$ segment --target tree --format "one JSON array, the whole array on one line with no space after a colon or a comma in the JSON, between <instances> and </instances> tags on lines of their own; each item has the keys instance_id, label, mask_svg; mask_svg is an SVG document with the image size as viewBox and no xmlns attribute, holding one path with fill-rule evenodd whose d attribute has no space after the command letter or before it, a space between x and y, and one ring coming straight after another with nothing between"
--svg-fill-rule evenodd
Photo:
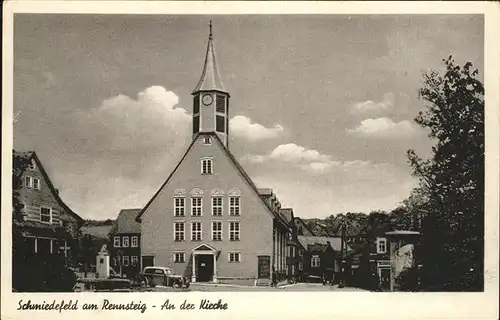
<instances>
[{"instance_id":1,"label":"tree","mask_svg":"<svg viewBox=\"0 0 500 320\"><path fill-rule=\"evenodd\" d=\"M425 195L426 211L422 226L423 284L427 290L452 291L483 290L484 222L484 86L478 78L478 70L473 70L470 61L462 67L457 66L451 56L443 61L446 68L443 77L436 71L424 74L424 83L418 94L426 103L426 110L419 113L415 119L416 123L430 131L429 137L437 142L432 149L431 159L422 159L412 150L408 150L408 158L415 175L420 181L420 191Z\"/></svg>"}]
</instances>

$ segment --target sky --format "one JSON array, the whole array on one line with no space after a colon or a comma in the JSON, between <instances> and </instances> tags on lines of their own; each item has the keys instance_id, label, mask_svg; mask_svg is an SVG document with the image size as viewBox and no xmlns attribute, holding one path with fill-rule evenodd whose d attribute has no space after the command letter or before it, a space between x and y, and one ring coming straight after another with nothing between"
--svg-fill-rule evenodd
<instances>
[{"instance_id":1,"label":"sky","mask_svg":"<svg viewBox=\"0 0 500 320\"><path fill-rule=\"evenodd\" d=\"M405 199L417 182L406 160L406 151L413 148L419 155L428 156L433 143L427 136L428 132L412 120L426 105L418 96L423 72L442 69L442 60L452 54L459 65L469 61L483 74L484 45L483 17L476 15L179 15L84 15L16 14L14 24L14 150L36 151L61 197L73 210L86 219L115 218L121 208L142 208L166 179L185 151L191 139L192 91L201 75L208 36L208 21L213 20L214 44L222 80L230 95L230 149L259 188L272 188L284 207L293 207L296 216L323 218L336 213L394 209Z\"/></svg>"}]
</instances>

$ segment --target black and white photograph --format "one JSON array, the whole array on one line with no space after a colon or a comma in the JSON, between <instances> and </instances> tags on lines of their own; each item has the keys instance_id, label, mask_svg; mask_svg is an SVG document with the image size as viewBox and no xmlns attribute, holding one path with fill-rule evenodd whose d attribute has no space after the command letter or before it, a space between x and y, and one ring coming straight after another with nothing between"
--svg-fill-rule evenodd
<instances>
[{"instance_id":1,"label":"black and white photograph","mask_svg":"<svg viewBox=\"0 0 500 320\"><path fill-rule=\"evenodd\" d=\"M237 14L196 11L181 13L14 13L12 19L12 108L4 120L12 129L11 144L2 150L2 171L11 173L12 191L1 197L12 201L12 220L6 233L4 222L9 208L3 208L2 239L11 237L9 265L11 293L67 293L65 300L87 293L183 294L301 292L302 298L313 292L328 294L430 292L484 292L487 279L498 281L498 259L492 272L486 272L486 196L498 198L498 184L489 194L485 189L490 176L498 183L498 167L485 171L489 148L498 153L498 141L488 144L485 128L489 112L499 112L486 99L485 81L490 69L486 66L485 13L448 14L378 13ZM498 202L491 213L498 219ZM498 225L494 227L498 247Z\"/></svg>"}]
</instances>

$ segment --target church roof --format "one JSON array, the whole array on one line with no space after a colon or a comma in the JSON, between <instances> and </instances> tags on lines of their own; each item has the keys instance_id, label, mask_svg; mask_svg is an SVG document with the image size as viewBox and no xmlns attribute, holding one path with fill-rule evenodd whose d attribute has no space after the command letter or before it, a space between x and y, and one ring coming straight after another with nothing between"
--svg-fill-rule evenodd
<instances>
[{"instance_id":1,"label":"church roof","mask_svg":"<svg viewBox=\"0 0 500 320\"><path fill-rule=\"evenodd\" d=\"M205 90L215 90L220 91L227 92L222 82L216 60L216 56L214 48L212 30L212 25L210 20L210 31L205 58L204 64L200 80L194 89L192 94Z\"/></svg>"},{"instance_id":2,"label":"church roof","mask_svg":"<svg viewBox=\"0 0 500 320\"><path fill-rule=\"evenodd\" d=\"M254 191L256 195L262 202L273 216L285 226L287 227L289 226L287 222L284 217L280 215L278 211L273 210L270 206L265 200L260 197L258 189L254 183L249 176L242 167L237 160L225 146L216 133L210 132L212 133L198 133L192 141L185 153L174 169L166 180L142 210L137 214L136 221L140 222L142 216L152 203L157 197L161 191L167 184L173 176L177 169L187 156L197 140L200 135L208 135L213 136L214 140L218 142L220 146L235 166L239 172Z\"/></svg>"},{"instance_id":3,"label":"church roof","mask_svg":"<svg viewBox=\"0 0 500 320\"><path fill-rule=\"evenodd\" d=\"M335 251L340 252L341 248L341 239L337 237L331 237L309 236L302 236L298 235L297 238L299 242L303 247L307 249L309 247L307 246L320 245L328 245ZM352 248L346 244L345 244L347 251L352 251Z\"/></svg>"}]
</instances>

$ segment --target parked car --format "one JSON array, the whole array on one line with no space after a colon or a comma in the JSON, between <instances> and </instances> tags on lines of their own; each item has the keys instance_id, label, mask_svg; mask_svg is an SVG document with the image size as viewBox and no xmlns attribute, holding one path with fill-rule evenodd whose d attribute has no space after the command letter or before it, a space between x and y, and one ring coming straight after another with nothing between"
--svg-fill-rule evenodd
<instances>
[{"instance_id":1,"label":"parked car","mask_svg":"<svg viewBox=\"0 0 500 320\"><path fill-rule=\"evenodd\" d=\"M187 278L180 275L175 275L171 269L166 267L145 267L142 273L146 286L154 287L158 285L166 286L170 286L176 288L187 288L190 286L190 282Z\"/></svg>"}]
</instances>

